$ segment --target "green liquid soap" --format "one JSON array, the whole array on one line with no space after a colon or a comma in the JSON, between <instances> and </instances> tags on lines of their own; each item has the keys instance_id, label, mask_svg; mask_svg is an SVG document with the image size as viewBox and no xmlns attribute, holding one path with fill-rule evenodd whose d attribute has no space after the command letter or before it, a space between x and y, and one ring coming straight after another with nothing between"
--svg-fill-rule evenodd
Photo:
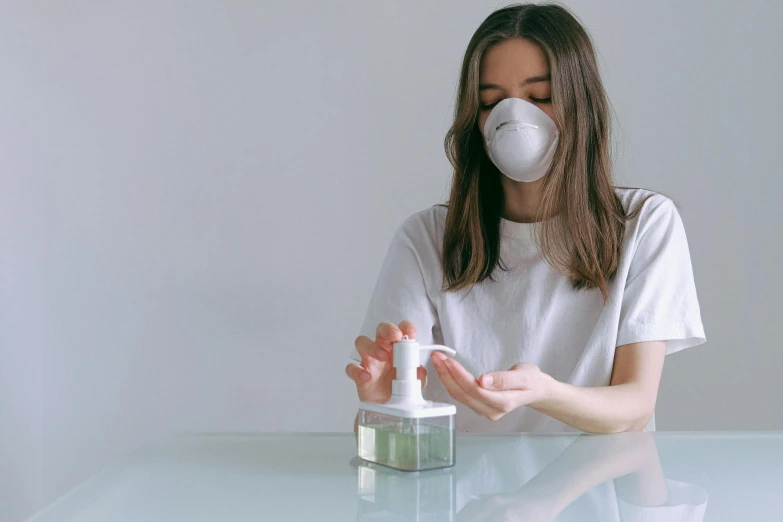
<instances>
[{"instance_id":1,"label":"green liquid soap","mask_svg":"<svg viewBox=\"0 0 783 522\"><path fill-rule=\"evenodd\" d=\"M358 440L359 456L366 460L401 470L412 471L445 467L453 465L454 431L447 427L417 422L389 422L364 425L360 424L358 428Z\"/></svg>"}]
</instances>

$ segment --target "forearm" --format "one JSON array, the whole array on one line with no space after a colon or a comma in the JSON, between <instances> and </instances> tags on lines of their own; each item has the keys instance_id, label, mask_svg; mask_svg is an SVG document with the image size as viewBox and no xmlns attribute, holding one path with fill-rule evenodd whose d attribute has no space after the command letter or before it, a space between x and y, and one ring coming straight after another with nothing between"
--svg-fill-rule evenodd
<instances>
[{"instance_id":1,"label":"forearm","mask_svg":"<svg viewBox=\"0 0 783 522\"><path fill-rule=\"evenodd\" d=\"M663 479L654 439L650 433L636 433L611 437L595 437L587 435L580 437L543 470L530 480L519 490L518 494L538 499L550 505L553 513L559 513L583 494L598 485L621 476L634 477L638 474L644 474L649 477L658 471L656 492L660 490ZM648 480L645 485L653 486Z\"/></svg>"},{"instance_id":2,"label":"forearm","mask_svg":"<svg viewBox=\"0 0 783 522\"><path fill-rule=\"evenodd\" d=\"M550 377L545 398L531 406L536 410L548 415L582 431L594 433L614 433L626 431L642 431L653 414L655 401L650 399L649 393L637 384L631 383L600 387L581 387L557 381Z\"/></svg>"}]
</instances>

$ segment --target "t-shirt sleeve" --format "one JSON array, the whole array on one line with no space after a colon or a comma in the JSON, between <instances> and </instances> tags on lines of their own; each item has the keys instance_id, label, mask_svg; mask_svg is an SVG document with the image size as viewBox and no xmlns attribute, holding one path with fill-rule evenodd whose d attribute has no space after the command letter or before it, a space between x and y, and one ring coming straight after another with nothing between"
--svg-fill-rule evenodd
<instances>
[{"instance_id":1,"label":"t-shirt sleeve","mask_svg":"<svg viewBox=\"0 0 783 522\"><path fill-rule=\"evenodd\" d=\"M651 207L645 219L645 210L640 213L639 219L644 221L639 228L625 284L618 327L617 346L636 342L667 340L667 354L704 343L706 339L700 313L688 244L682 220L674 204L670 199L661 196L650 198Z\"/></svg>"},{"instance_id":2,"label":"t-shirt sleeve","mask_svg":"<svg viewBox=\"0 0 783 522\"><path fill-rule=\"evenodd\" d=\"M398 324L404 320L412 321L417 331L417 340L421 345L433 343L433 330L439 331L439 324L436 310L428 294L425 282L425 271L429 268L423 265L423 260L417 247L428 239L423 236L424 228L409 218L396 231L389 246L368 306L359 334L375 340L377 327L382 321ZM349 357L356 362L362 361L354 346Z\"/></svg>"}]
</instances>

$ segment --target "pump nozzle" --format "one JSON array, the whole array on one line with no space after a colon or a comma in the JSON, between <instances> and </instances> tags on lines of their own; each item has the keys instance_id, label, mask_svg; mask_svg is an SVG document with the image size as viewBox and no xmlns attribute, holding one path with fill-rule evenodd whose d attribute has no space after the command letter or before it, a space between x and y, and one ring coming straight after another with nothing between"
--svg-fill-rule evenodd
<instances>
[{"instance_id":1,"label":"pump nozzle","mask_svg":"<svg viewBox=\"0 0 783 522\"><path fill-rule=\"evenodd\" d=\"M392 396L389 403L422 404L426 403L421 393L421 383L417 376L417 368L426 364L426 360L433 351L441 351L450 356L456 356L456 351L446 346L440 345L419 345L418 342L404 335L402 340L393 344L393 363L396 370L396 378L392 383Z\"/></svg>"}]
</instances>

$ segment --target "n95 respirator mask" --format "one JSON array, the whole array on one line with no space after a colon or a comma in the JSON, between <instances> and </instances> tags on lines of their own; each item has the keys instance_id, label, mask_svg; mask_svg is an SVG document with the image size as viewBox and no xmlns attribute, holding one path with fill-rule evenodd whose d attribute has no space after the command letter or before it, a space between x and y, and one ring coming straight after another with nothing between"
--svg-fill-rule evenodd
<instances>
[{"instance_id":1,"label":"n95 respirator mask","mask_svg":"<svg viewBox=\"0 0 783 522\"><path fill-rule=\"evenodd\" d=\"M503 174L516 181L523 182L536 181L544 176L551 165L559 134L555 123L547 114L534 104L519 98L506 98L498 103L491 111L484 125L485 148L490 159Z\"/></svg>"}]
</instances>

